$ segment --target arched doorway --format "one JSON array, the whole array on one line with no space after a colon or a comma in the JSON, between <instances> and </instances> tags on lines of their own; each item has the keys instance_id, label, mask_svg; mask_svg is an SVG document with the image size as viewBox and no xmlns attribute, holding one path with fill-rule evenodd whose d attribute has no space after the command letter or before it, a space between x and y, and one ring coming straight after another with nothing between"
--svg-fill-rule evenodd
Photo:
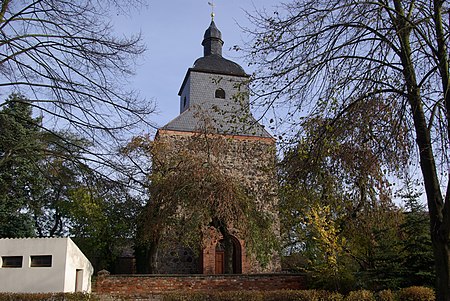
<instances>
[{"instance_id":1,"label":"arched doorway","mask_svg":"<svg viewBox=\"0 0 450 301\"><path fill-rule=\"evenodd\" d=\"M225 251L224 241L222 238L217 244L215 250L215 274L225 274L225 261L228 255ZM231 239L233 246L232 262L233 268L233 274L242 274L242 253L241 246L240 242L236 238L232 236Z\"/></svg>"}]
</instances>

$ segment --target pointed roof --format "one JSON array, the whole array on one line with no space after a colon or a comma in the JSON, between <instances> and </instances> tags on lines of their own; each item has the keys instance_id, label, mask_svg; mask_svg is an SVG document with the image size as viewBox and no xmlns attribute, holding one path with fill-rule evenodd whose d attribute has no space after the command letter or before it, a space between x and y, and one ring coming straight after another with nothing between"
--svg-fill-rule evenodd
<instances>
[{"instance_id":1,"label":"pointed roof","mask_svg":"<svg viewBox=\"0 0 450 301\"><path fill-rule=\"evenodd\" d=\"M204 34L202 45L204 48L204 56L196 60L193 67L188 71L193 70L230 75L243 76L247 76L247 75L242 67L236 63L226 59L222 57L222 48L224 43L222 39L222 35L215 23L213 19Z\"/></svg>"},{"instance_id":2,"label":"pointed roof","mask_svg":"<svg viewBox=\"0 0 450 301\"><path fill-rule=\"evenodd\" d=\"M204 56L215 55L222 56L222 47L224 43L222 39L222 36L220 31L219 30L216 26L213 20L212 20L210 25L204 34L204 38L202 42L202 44L204 47Z\"/></svg>"},{"instance_id":3,"label":"pointed roof","mask_svg":"<svg viewBox=\"0 0 450 301\"><path fill-rule=\"evenodd\" d=\"M205 44L205 40L211 39L213 38L221 40L223 44L222 37L222 35L220 31L217 27L214 21L215 20L212 20L209 27L207 29L204 34L204 39L202 43L202 46L204 42Z\"/></svg>"}]
</instances>

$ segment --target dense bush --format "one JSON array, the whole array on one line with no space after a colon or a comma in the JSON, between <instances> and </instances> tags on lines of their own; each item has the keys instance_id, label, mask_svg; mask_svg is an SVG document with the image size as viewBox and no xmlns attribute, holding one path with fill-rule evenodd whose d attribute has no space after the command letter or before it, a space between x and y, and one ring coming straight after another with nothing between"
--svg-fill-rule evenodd
<instances>
[{"instance_id":1,"label":"dense bush","mask_svg":"<svg viewBox=\"0 0 450 301\"><path fill-rule=\"evenodd\" d=\"M376 298L377 301L396 301L395 294L389 289L385 290L383 290L377 293Z\"/></svg>"},{"instance_id":2,"label":"dense bush","mask_svg":"<svg viewBox=\"0 0 450 301\"><path fill-rule=\"evenodd\" d=\"M357 291L351 291L345 299L345 301L375 301L375 298L373 292L366 290L361 290Z\"/></svg>"},{"instance_id":3,"label":"dense bush","mask_svg":"<svg viewBox=\"0 0 450 301\"><path fill-rule=\"evenodd\" d=\"M256 292L254 291L244 291L209 293L170 293L163 296L163 301L343 301L344 299L342 295L338 293L318 290L299 290L297 291L281 290L279 291Z\"/></svg>"},{"instance_id":4,"label":"dense bush","mask_svg":"<svg viewBox=\"0 0 450 301\"><path fill-rule=\"evenodd\" d=\"M435 295L432 289L425 287L418 287L416 286L402 289L395 293L390 290L384 290L375 294L367 290L362 290L350 292L345 298L339 293L322 290L300 290L292 291L288 290L270 291L241 291L219 292L173 292L164 294L159 296L157 300L166 301L435 301ZM65 294L61 293L55 294L22 294L0 293L0 301L100 301L99 296L78 293L74 294ZM110 300L135 300L136 298L132 296L111 296ZM143 296L140 300L146 298Z\"/></svg>"},{"instance_id":5,"label":"dense bush","mask_svg":"<svg viewBox=\"0 0 450 301\"><path fill-rule=\"evenodd\" d=\"M308 290L290 291L286 290L262 292L244 291L209 293L171 293L164 295L162 301L435 301L434 292L432 289L424 287L411 287L400 290L396 293L389 290L384 290L375 294L367 290L351 291L345 298L339 293L320 290Z\"/></svg>"},{"instance_id":6,"label":"dense bush","mask_svg":"<svg viewBox=\"0 0 450 301\"><path fill-rule=\"evenodd\" d=\"M357 282L353 274L346 271L342 271L335 275L329 275L322 273L317 272L309 273L308 284L311 289L320 289L332 291L337 290L341 293L345 294L351 291L357 287Z\"/></svg>"},{"instance_id":7,"label":"dense bush","mask_svg":"<svg viewBox=\"0 0 450 301\"><path fill-rule=\"evenodd\" d=\"M343 301L344 299L341 294L332 292L311 290L292 291L284 290L278 291L259 292L251 291L244 291L209 293L171 293L163 295L163 301L304 301Z\"/></svg>"},{"instance_id":8,"label":"dense bush","mask_svg":"<svg viewBox=\"0 0 450 301\"><path fill-rule=\"evenodd\" d=\"M434 292L431 288L415 286L410 287L401 289L398 293L398 300L401 301L434 301L435 299L435 294Z\"/></svg>"},{"instance_id":9,"label":"dense bush","mask_svg":"<svg viewBox=\"0 0 450 301\"><path fill-rule=\"evenodd\" d=\"M302 300L309 301L342 301L343 297L341 294L333 292L317 290L302 290L298 291L280 291L264 292L262 301L283 301L281 300L292 301Z\"/></svg>"},{"instance_id":10,"label":"dense bush","mask_svg":"<svg viewBox=\"0 0 450 301\"><path fill-rule=\"evenodd\" d=\"M48 293L30 294L8 293L0 293L0 301L84 301L88 300L91 301L100 301L97 297L87 294L79 293Z\"/></svg>"},{"instance_id":11,"label":"dense bush","mask_svg":"<svg viewBox=\"0 0 450 301\"><path fill-rule=\"evenodd\" d=\"M239 300L252 301L263 301L264 299L262 293L253 291L237 291L233 292L228 292L206 293L171 293L163 295L162 301L210 301L235 301Z\"/></svg>"}]
</instances>

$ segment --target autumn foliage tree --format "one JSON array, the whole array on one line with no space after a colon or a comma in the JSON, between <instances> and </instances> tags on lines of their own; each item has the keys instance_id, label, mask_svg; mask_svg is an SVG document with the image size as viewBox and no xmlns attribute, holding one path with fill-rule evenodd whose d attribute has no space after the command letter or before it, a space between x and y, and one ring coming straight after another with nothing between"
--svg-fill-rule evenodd
<instances>
[{"instance_id":1,"label":"autumn foliage tree","mask_svg":"<svg viewBox=\"0 0 450 301\"><path fill-rule=\"evenodd\" d=\"M183 138L182 147L176 147L169 141L160 138L150 141L146 138L136 137L127 148L126 152L144 148L152 162L152 169L148 176L148 186L149 200L138 221L137 246L146 259L144 272L153 272L155 267L155 255L158 248L180 245L198 253L211 226L217 229L223 237L227 256L225 260L225 273L233 273L232 259L233 253L232 235L238 230L240 237L246 237L246 247L263 265L271 257L276 249L277 238L273 230L273 220L262 211L258 209L253 192L243 184L242 179L226 172L222 165L223 154L227 151L227 138L206 133L198 133Z\"/></svg>"},{"instance_id":2,"label":"autumn foliage tree","mask_svg":"<svg viewBox=\"0 0 450 301\"><path fill-rule=\"evenodd\" d=\"M381 272L378 267L383 260L376 256L387 252L390 248L386 247L376 253L377 246L389 241L395 243L399 241L398 230L401 220L401 212L393 205L389 183L386 178L385 169L394 169L407 159L407 151L402 147L403 152L384 148L381 139L388 139L389 133L384 130L385 136L376 139L366 134L371 130L380 131L385 128L392 112L379 100L374 100L369 104L380 109L376 115L366 107L356 106L331 125L332 120L317 117L305 119L298 143L285 151L283 159L280 164L280 204L284 246L289 254L298 253L307 258L309 263L303 267L316 274L316 284L332 289L347 290L356 287L356 273L374 273L368 278L374 286L363 285L369 289L392 288L396 286L392 277L384 277L390 285L375 287L375 279ZM402 274L395 270L397 279ZM354 116L360 116L354 122ZM391 257L395 252L392 247Z\"/></svg>"},{"instance_id":3,"label":"autumn foliage tree","mask_svg":"<svg viewBox=\"0 0 450 301\"><path fill-rule=\"evenodd\" d=\"M319 115L330 120L330 127L355 105L364 105L374 99L383 99L393 112L387 130L393 134L389 141L381 141L386 149L392 147L400 137L395 129L406 123L409 135L414 138L416 150L410 154L417 155L424 183L430 219L430 230L434 252L437 281L437 300L450 300L450 265L449 261L450 215L450 190L448 169L449 155L448 150L450 131L450 75L448 59L449 25L445 16L449 9L448 2L439 0L419 1L414 0L402 1L350 1L346 0L324 1L287 1L272 14L261 12L253 15L256 30L251 31L253 42L248 50L249 60L256 65L257 74L254 88L263 106L286 106L289 110L285 119L296 125L302 123L299 114ZM367 137L379 137L384 133L368 128ZM375 109L368 105L367 110ZM281 109L278 114L287 111ZM408 165L399 166L407 169Z\"/></svg>"}]
</instances>

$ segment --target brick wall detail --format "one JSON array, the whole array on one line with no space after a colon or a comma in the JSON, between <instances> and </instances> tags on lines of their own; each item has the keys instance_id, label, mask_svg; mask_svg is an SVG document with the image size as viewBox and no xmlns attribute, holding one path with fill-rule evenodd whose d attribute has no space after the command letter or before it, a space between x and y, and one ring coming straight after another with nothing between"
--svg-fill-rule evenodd
<instances>
[{"instance_id":1,"label":"brick wall detail","mask_svg":"<svg viewBox=\"0 0 450 301\"><path fill-rule=\"evenodd\" d=\"M175 276L153 275L117 275L99 276L93 285L93 293L101 295L134 295L157 294L169 292L185 291L225 291L248 290L257 290L264 291L288 289L289 290L295 290L306 289L306 276L302 274L254 274L252 275L179 275Z\"/></svg>"}]
</instances>

